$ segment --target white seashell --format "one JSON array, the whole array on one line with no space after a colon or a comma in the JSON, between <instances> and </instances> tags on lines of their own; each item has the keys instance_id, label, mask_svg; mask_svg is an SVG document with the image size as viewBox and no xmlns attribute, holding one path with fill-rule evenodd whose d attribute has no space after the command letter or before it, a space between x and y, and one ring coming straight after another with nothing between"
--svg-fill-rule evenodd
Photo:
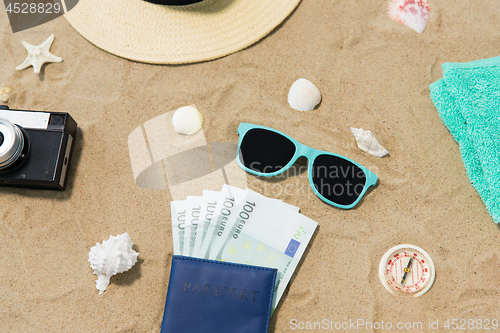
<instances>
[{"instance_id":1,"label":"white seashell","mask_svg":"<svg viewBox=\"0 0 500 333\"><path fill-rule=\"evenodd\" d=\"M89 258L90 266L98 277L96 281L96 287L101 295L106 289L110 282L110 278L114 275L127 271L137 262L137 256L140 254L132 250L132 243L128 233L124 233L114 237L110 235L109 240L101 242L103 244L96 243L96 245L90 249Z\"/></svg>"},{"instance_id":2,"label":"white seashell","mask_svg":"<svg viewBox=\"0 0 500 333\"><path fill-rule=\"evenodd\" d=\"M358 147L363 151L375 156L382 157L389 153L385 148L380 145L371 131L366 131L361 129L350 127L351 130L356 139Z\"/></svg>"},{"instance_id":3,"label":"white seashell","mask_svg":"<svg viewBox=\"0 0 500 333\"><path fill-rule=\"evenodd\" d=\"M3 87L1 88L0 89L0 95L9 94L13 91L12 90L10 87Z\"/></svg>"},{"instance_id":4,"label":"white seashell","mask_svg":"<svg viewBox=\"0 0 500 333\"><path fill-rule=\"evenodd\" d=\"M288 102L291 107L296 110L301 111L311 111L320 103L321 99L321 94L318 88L311 82L303 78L301 78L293 83L289 91L288 98Z\"/></svg>"},{"instance_id":5,"label":"white seashell","mask_svg":"<svg viewBox=\"0 0 500 333\"><path fill-rule=\"evenodd\" d=\"M1 94L1 99L3 103L7 103L9 101L9 97L11 97L7 94L3 94L2 96Z\"/></svg>"},{"instance_id":6,"label":"white seashell","mask_svg":"<svg viewBox=\"0 0 500 333\"><path fill-rule=\"evenodd\" d=\"M204 118L200 111L193 105L189 106L182 107L175 111L172 121L174 127L177 133L181 134L190 135L197 133L201 129L203 125Z\"/></svg>"},{"instance_id":7,"label":"white seashell","mask_svg":"<svg viewBox=\"0 0 500 333\"><path fill-rule=\"evenodd\" d=\"M419 33L423 32L427 24L429 16L430 10L427 0L391 0L388 13L390 18L395 21L404 25L414 30Z\"/></svg>"}]
</instances>

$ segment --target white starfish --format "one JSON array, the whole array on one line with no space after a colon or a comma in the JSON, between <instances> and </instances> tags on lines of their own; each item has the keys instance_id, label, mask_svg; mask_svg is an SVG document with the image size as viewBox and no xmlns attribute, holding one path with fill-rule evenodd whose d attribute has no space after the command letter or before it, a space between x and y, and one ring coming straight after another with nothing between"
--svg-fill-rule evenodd
<instances>
[{"instance_id":1,"label":"white starfish","mask_svg":"<svg viewBox=\"0 0 500 333\"><path fill-rule=\"evenodd\" d=\"M23 63L15 68L17 70L21 70L26 68L30 66L33 66L35 74L39 74L41 68L44 63L53 62L62 62L63 59L52 54L49 51L54 39L53 33L46 41L41 44L37 46L32 45L24 41L21 42L28 52L28 56Z\"/></svg>"}]
</instances>

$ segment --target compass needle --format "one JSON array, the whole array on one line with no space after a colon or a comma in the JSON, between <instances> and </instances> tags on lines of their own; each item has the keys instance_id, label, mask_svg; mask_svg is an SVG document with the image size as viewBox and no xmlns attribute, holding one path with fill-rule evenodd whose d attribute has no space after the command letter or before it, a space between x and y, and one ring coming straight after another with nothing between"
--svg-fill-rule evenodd
<instances>
[{"instance_id":1,"label":"compass needle","mask_svg":"<svg viewBox=\"0 0 500 333\"><path fill-rule=\"evenodd\" d=\"M410 258L406 267L404 270L404 274L402 278L401 283L403 285L405 281L407 275L411 270L411 265L413 258L414 257L410 257Z\"/></svg>"}]
</instances>

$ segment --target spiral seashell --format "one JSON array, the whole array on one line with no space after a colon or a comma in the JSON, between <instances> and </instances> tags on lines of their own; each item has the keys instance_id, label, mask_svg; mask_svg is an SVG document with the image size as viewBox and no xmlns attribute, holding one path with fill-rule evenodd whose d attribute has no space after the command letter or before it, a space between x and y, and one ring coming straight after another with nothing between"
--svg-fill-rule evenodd
<instances>
[{"instance_id":1,"label":"spiral seashell","mask_svg":"<svg viewBox=\"0 0 500 333\"><path fill-rule=\"evenodd\" d=\"M385 148L380 145L375 137L371 131L366 131L360 128L361 129L350 127L351 130L356 139L359 149L377 157L382 157L389 153Z\"/></svg>"},{"instance_id":2,"label":"spiral seashell","mask_svg":"<svg viewBox=\"0 0 500 333\"><path fill-rule=\"evenodd\" d=\"M289 91L288 98L288 102L291 107L296 110L301 111L311 111L320 103L321 99L321 94L318 88L311 82L303 78L301 78L293 83Z\"/></svg>"},{"instance_id":3,"label":"spiral seashell","mask_svg":"<svg viewBox=\"0 0 500 333\"><path fill-rule=\"evenodd\" d=\"M127 271L137 262L137 256L140 254L132 250L132 243L128 233L125 233L117 236L110 236L109 240L103 242L102 244L96 243L96 245L90 249L89 256L90 267L94 270L94 274L98 275L98 280L96 280L96 287L101 295L106 289L110 282L110 278L114 275Z\"/></svg>"},{"instance_id":4,"label":"spiral seashell","mask_svg":"<svg viewBox=\"0 0 500 333\"><path fill-rule=\"evenodd\" d=\"M193 105L189 106L182 107L175 111L172 120L173 125L177 133L187 135L191 135L196 133L202 128L204 119L200 111Z\"/></svg>"}]
</instances>

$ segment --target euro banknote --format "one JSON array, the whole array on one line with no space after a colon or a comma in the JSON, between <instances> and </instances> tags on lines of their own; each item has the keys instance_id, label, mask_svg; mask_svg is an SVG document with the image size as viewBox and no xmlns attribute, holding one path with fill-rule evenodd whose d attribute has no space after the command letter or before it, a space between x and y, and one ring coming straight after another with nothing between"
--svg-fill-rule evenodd
<instances>
[{"instance_id":1,"label":"euro banknote","mask_svg":"<svg viewBox=\"0 0 500 333\"><path fill-rule=\"evenodd\" d=\"M218 236L218 232L221 227L224 228L236 202L240 202L246 195L247 191L225 184L224 184L215 208L215 212L210 223L207 228L207 232L199 253L199 257L204 258L208 258L212 246Z\"/></svg>"},{"instance_id":2,"label":"euro banknote","mask_svg":"<svg viewBox=\"0 0 500 333\"><path fill-rule=\"evenodd\" d=\"M270 259L276 258L274 264L270 262L268 267L277 268L280 274L275 286L275 295L273 301L273 308L276 307L301 258L318 224L311 219L283 205L277 205L275 201L261 199L259 194L249 190L244 199L244 204L233 211L237 217L236 221L230 228L230 232L222 244L215 248L211 252L209 259L233 261L238 259L230 256L231 252L238 251L244 253L252 246L266 246L276 250L283 255L277 256L271 255ZM254 243L250 243L250 239L254 239ZM251 255L249 260L255 260Z\"/></svg>"},{"instance_id":3,"label":"euro banknote","mask_svg":"<svg viewBox=\"0 0 500 333\"><path fill-rule=\"evenodd\" d=\"M253 215L255 210L262 210L261 206L272 207L272 209L280 209L282 208L291 210L298 213L299 209L298 207L285 203L278 199L269 198L247 188L246 196L242 199L234 204L232 211L233 213L227 216L227 220L225 225L221 225L217 231L216 235L212 240L212 244L209 246L210 250L208 257L210 259L221 259L219 254L225 242L227 242L232 232L235 225L243 225L245 221L250 219L251 215Z\"/></svg>"},{"instance_id":4,"label":"euro banknote","mask_svg":"<svg viewBox=\"0 0 500 333\"><path fill-rule=\"evenodd\" d=\"M183 252L185 256L192 256L195 242L197 234L197 230L200 219L201 213L201 209L202 197L198 196L188 196L186 199L186 219L185 223L184 244Z\"/></svg>"},{"instance_id":5,"label":"euro banknote","mask_svg":"<svg viewBox=\"0 0 500 333\"><path fill-rule=\"evenodd\" d=\"M184 239L185 226L186 210L186 200L179 200L177 201L171 201L170 205L171 207L171 217L172 229L173 245L174 255L183 255Z\"/></svg>"},{"instance_id":6,"label":"euro banknote","mask_svg":"<svg viewBox=\"0 0 500 333\"><path fill-rule=\"evenodd\" d=\"M197 229L195 242L192 254L193 257L203 258L204 256L201 255L201 249L203 241L207 235L208 227L210 224L215 211L216 206L221 192L208 190L204 190L202 197L200 214L200 218Z\"/></svg>"}]
</instances>

